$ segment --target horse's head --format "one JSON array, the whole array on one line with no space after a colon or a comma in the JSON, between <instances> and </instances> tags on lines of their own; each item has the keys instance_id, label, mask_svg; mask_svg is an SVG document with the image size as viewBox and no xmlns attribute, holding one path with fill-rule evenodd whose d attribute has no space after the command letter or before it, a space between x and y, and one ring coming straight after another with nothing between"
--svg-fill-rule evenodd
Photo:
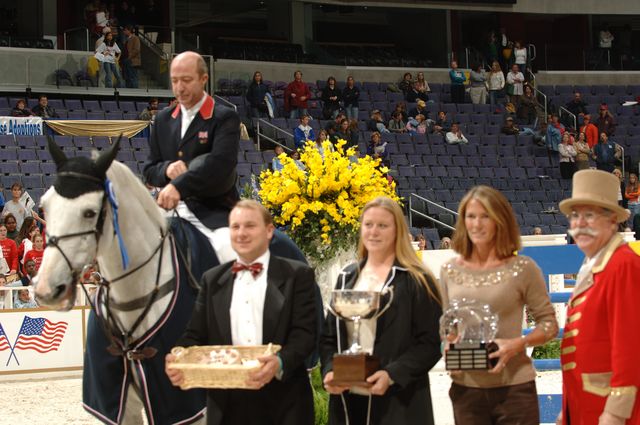
<instances>
[{"instance_id":1,"label":"horse's head","mask_svg":"<svg viewBox=\"0 0 640 425\"><path fill-rule=\"evenodd\" d=\"M85 265L92 263L96 256L99 236L101 232L105 211L105 187L106 173L117 153L120 139L115 142L110 149L100 154L96 160L83 157L67 158L63 151L49 137L48 146L57 167L57 176L53 185L43 196L41 202L46 217L47 243L41 266L35 279L35 293L39 304L66 311L73 307L75 301L76 285Z\"/></svg>"}]
</instances>

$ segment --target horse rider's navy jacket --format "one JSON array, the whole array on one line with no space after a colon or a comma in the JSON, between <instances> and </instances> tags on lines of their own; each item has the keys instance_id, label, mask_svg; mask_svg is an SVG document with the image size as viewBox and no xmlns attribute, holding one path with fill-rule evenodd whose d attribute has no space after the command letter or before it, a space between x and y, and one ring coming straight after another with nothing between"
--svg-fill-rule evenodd
<instances>
[{"instance_id":1,"label":"horse rider's navy jacket","mask_svg":"<svg viewBox=\"0 0 640 425\"><path fill-rule=\"evenodd\" d=\"M166 108L157 114L149 141L150 151L149 160L145 165L143 174L146 182L156 187L163 187L170 183L176 187L185 203L204 225L212 229L228 226L228 213L238 199L238 195L235 185L240 133L240 122L238 114L232 109L216 103L212 97L206 94L206 99L185 133L184 137L180 137L182 124L181 109L179 105L172 109ZM179 160L185 161L189 170L172 181L165 175L169 164Z\"/></svg>"}]
</instances>

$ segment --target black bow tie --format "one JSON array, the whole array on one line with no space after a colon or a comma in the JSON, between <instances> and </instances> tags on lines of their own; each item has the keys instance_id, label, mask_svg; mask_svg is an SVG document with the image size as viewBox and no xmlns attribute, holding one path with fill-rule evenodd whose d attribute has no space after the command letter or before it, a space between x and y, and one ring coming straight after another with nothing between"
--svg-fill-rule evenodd
<instances>
[{"instance_id":1,"label":"black bow tie","mask_svg":"<svg viewBox=\"0 0 640 425\"><path fill-rule=\"evenodd\" d=\"M245 270L250 271L253 277L256 278L260 274L263 269L262 263L254 263L247 265L241 263L237 261L235 261L231 269L234 274L238 273Z\"/></svg>"}]
</instances>

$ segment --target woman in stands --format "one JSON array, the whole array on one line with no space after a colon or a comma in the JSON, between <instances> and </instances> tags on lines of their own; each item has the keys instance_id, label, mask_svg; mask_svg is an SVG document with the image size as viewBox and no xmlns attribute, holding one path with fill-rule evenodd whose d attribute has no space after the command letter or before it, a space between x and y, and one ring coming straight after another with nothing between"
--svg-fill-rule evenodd
<instances>
[{"instance_id":1,"label":"woman in stands","mask_svg":"<svg viewBox=\"0 0 640 425\"><path fill-rule=\"evenodd\" d=\"M2 257L6 262L8 269L7 275L12 275L18 272L18 256L17 247L14 240L7 237L7 227L5 223L0 223L0 245L2 252Z\"/></svg>"},{"instance_id":2,"label":"woman in stands","mask_svg":"<svg viewBox=\"0 0 640 425\"><path fill-rule=\"evenodd\" d=\"M14 108L12 109L11 114L14 117L25 117L34 116L33 112L28 108L26 107L26 103L24 99L19 99L16 104Z\"/></svg>"},{"instance_id":3,"label":"woman in stands","mask_svg":"<svg viewBox=\"0 0 640 425\"><path fill-rule=\"evenodd\" d=\"M592 151L587 142L585 132L580 132L576 141L574 145L576 150L576 156L575 160L576 164L576 171L589 168L589 162L590 158L593 154Z\"/></svg>"},{"instance_id":4,"label":"woman in stands","mask_svg":"<svg viewBox=\"0 0 640 425\"><path fill-rule=\"evenodd\" d=\"M324 141L328 141L328 135L326 130L322 129L318 132L318 135L315 141L315 148L319 151L320 155L324 158L325 154L325 149L323 145ZM330 145L329 148L332 152L333 150L333 145Z\"/></svg>"},{"instance_id":5,"label":"woman in stands","mask_svg":"<svg viewBox=\"0 0 640 425\"><path fill-rule=\"evenodd\" d=\"M117 44L113 38L113 34L110 32L105 34L103 43L97 48L95 56L101 64L104 71L105 85L106 88L110 88L113 86L112 75L116 77L116 88L120 88L122 79L119 68L118 61L121 51Z\"/></svg>"},{"instance_id":6,"label":"woman in stands","mask_svg":"<svg viewBox=\"0 0 640 425\"><path fill-rule=\"evenodd\" d=\"M428 95L431 91L430 87L425 79L423 72L418 72L414 86L414 88L419 92L418 97L426 102L428 99Z\"/></svg>"},{"instance_id":7,"label":"woman in stands","mask_svg":"<svg viewBox=\"0 0 640 425\"><path fill-rule=\"evenodd\" d=\"M40 233L36 233L32 239L33 248L25 255L23 263L25 264L30 261L35 261L35 271L37 272L41 264L44 250L44 238ZM26 274L26 269L23 269L23 274Z\"/></svg>"},{"instance_id":8,"label":"woman in stands","mask_svg":"<svg viewBox=\"0 0 640 425\"><path fill-rule=\"evenodd\" d=\"M473 104L486 104L486 93L487 95L486 82L487 80L485 71L483 68L482 64L478 63L471 69L470 74L470 94L471 100Z\"/></svg>"},{"instance_id":9,"label":"woman in stands","mask_svg":"<svg viewBox=\"0 0 640 425\"><path fill-rule=\"evenodd\" d=\"M627 206L631 214L630 215L629 221L633 227L635 215L640 215L640 189L638 181L638 175L632 171L629 175L629 182L626 186L624 195L627 200Z\"/></svg>"},{"instance_id":10,"label":"woman in stands","mask_svg":"<svg viewBox=\"0 0 640 425\"><path fill-rule=\"evenodd\" d=\"M323 117L325 120L332 119L336 118L340 110L341 93L336 84L336 79L333 77L329 77L327 81L326 85L323 89L321 98L323 102Z\"/></svg>"},{"instance_id":11,"label":"woman in stands","mask_svg":"<svg viewBox=\"0 0 640 425\"><path fill-rule=\"evenodd\" d=\"M520 98L519 103L517 109L517 116L526 122L526 124L535 126L538 112L540 106L536 96L532 88L529 84L524 84L524 94Z\"/></svg>"},{"instance_id":12,"label":"woman in stands","mask_svg":"<svg viewBox=\"0 0 640 425\"><path fill-rule=\"evenodd\" d=\"M249 111L250 113L250 118L265 118L268 116L268 112L265 97L269 91L269 88L262 82L262 72L256 71L253 76L252 82L249 86L246 94L246 98L250 105Z\"/></svg>"},{"instance_id":13,"label":"woman in stands","mask_svg":"<svg viewBox=\"0 0 640 425\"><path fill-rule=\"evenodd\" d=\"M411 238L401 207L390 198L378 197L363 208L358 252L359 262L345 267L337 281L336 289L349 289L381 292L386 288L393 288L393 298L387 311L378 319L363 320L361 327L361 343L365 352L371 353L381 359L380 369L367 378L370 387L350 386L333 383L333 356L352 344L351 332L353 325L329 315L326 320L321 343L322 367L325 388L331 395L329 403L329 425L384 425L388 424L417 425L434 425L428 373L441 357L438 321L441 314L440 297L433 275L418 258L411 244ZM383 293L382 301L385 305L391 298Z\"/></svg>"},{"instance_id":14,"label":"woman in stands","mask_svg":"<svg viewBox=\"0 0 640 425\"><path fill-rule=\"evenodd\" d=\"M488 79L488 86L490 102L491 106L495 106L497 104L497 100L501 93L505 85L505 78L498 61L493 61L491 69Z\"/></svg>"},{"instance_id":15,"label":"woman in stands","mask_svg":"<svg viewBox=\"0 0 640 425\"><path fill-rule=\"evenodd\" d=\"M457 371L450 373L453 381L450 392L456 425L477 424L505 424L536 425L540 424L537 394L535 384L535 371L525 351L527 347L542 345L556 336L558 328L553 307L549 298L541 271L532 259L515 253L521 248L519 228L508 200L496 189L486 186L475 186L463 197L458 210L459 214L451 246L459 256L445 263L440 273L441 291L443 295L443 309L447 309L452 301L465 299L488 305L493 313L498 315L498 327L495 342L499 349L488 356L496 361L496 365L488 370L473 370ZM526 336L521 336L524 306L537 323L535 329Z\"/></svg>"},{"instance_id":16,"label":"woman in stands","mask_svg":"<svg viewBox=\"0 0 640 425\"><path fill-rule=\"evenodd\" d=\"M355 82L353 76L348 76L346 84L342 92L342 96L343 106L345 110L346 115L349 120L358 120L358 116L359 100L360 93L359 88L355 86Z\"/></svg>"},{"instance_id":17,"label":"woman in stands","mask_svg":"<svg viewBox=\"0 0 640 425\"><path fill-rule=\"evenodd\" d=\"M294 81L290 82L286 88L284 94L285 110L289 112L289 118L293 119L301 117L308 114L307 109L308 105L308 101L312 95L310 89L302 79L302 71L294 71Z\"/></svg>"},{"instance_id":18,"label":"woman in stands","mask_svg":"<svg viewBox=\"0 0 640 425\"><path fill-rule=\"evenodd\" d=\"M559 153L560 157L560 174L563 179L571 179L576 170L575 160L577 153L576 149L573 144L573 138L569 132L565 132L562 137L562 141L558 148Z\"/></svg>"}]
</instances>

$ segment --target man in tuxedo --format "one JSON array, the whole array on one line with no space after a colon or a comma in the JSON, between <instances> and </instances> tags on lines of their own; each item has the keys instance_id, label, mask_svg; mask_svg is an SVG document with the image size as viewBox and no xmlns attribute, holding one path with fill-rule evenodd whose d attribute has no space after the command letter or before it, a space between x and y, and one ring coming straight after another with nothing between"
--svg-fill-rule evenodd
<instances>
[{"instance_id":1,"label":"man in tuxedo","mask_svg":"<svg viewBox=\"0 0 640 425\"><path fill-rule=\"evenodd\" d=\"M312 393L304 362L314 349L316 334L316 311L314 291L315 280L313 271L302 263L272 255L268 249L274 230L271 217L266 209L256 201L244 200L237 203L229 215L231 245L238 254L238 260L220 265L208 271L203 275L201 288L191 320L178 344L183 346L202 345L256 345L272 343L282 345L278 355L266 355L259 358L262 367L252 375L247 383L253 390L209 390L207 398L207 424L212 425L313 425L314 418ZM176 358L170 354L166 356L168 377L174 385L181 385L183 374L168 365Z\"/></svg>"},{"instance_id":2,"label":"man in tuxedo","mask_svg":"<svg viewBox=\"0 0 640 425\"><path fill-rule=\"evenodd\" d=\"M221 263L236 258L228 244L228 214L239 197L235 186L237 157L239 147L240 127L239 115L232 109L218 103L204 90L208 77L206 63L200 55L194 52L184 52L173 59L170 70L172 89L178 103L175 107L167 108L157 113L149 141L150 155L143 172L146 184L161 188L157 198L158 205L168 210L176 208L180 216L192 224L210 240Z\"/></svg>"}]
</instances>

